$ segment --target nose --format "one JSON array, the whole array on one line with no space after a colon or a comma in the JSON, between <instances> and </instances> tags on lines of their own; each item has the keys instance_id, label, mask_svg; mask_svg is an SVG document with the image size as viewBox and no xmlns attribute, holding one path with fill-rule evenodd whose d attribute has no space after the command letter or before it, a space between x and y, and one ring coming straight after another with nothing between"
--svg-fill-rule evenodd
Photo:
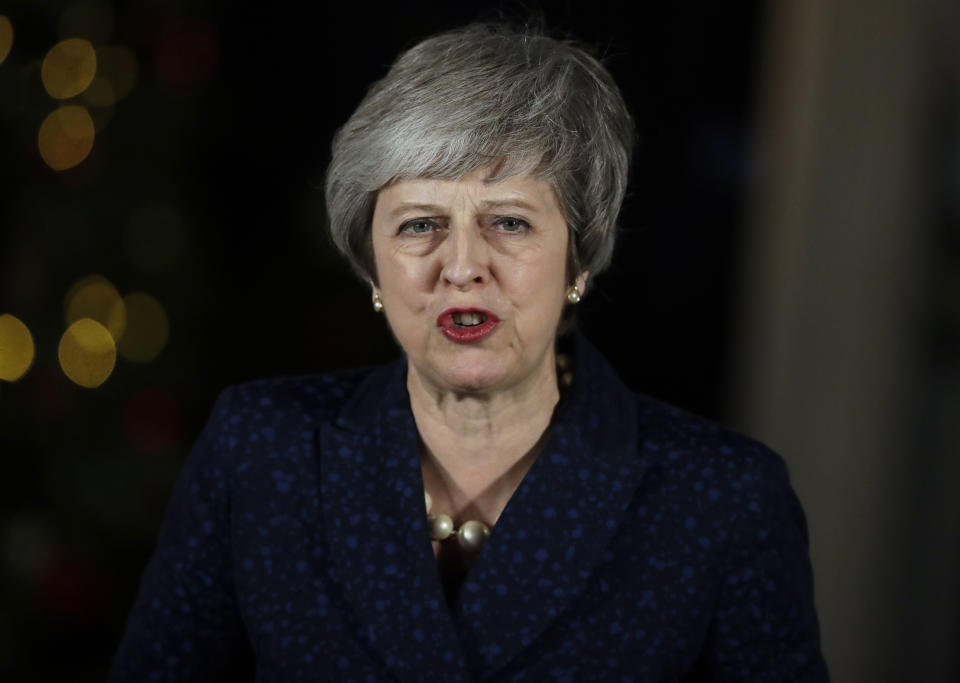
<instances>
[{"instance_id":1,"label":"nose","mask_svg":"<svg viewBox=\"0 0 960 683\"><path fill-rule=\"evenodd\" d=\"M443 262L441 277L444 282L458 289L466 289L472 286L483 284L489 276L488 264L489 248L482 236L478 234L476 230L465 226L455 226L451 231L444 245Z\"/></svg>"}]
</instances>

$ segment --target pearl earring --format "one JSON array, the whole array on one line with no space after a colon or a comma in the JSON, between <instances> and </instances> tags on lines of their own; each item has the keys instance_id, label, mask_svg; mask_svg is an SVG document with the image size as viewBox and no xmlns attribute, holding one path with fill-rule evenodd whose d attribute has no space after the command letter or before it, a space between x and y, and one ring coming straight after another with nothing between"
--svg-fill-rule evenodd
<instances>
[{"instance_id":1,"label":"pearl earring","mask_svg":"<svg viewBox=\"0 0 960 683\"><path fill-rule=\"evenodd\" d=\"M373 307L374 311L378 313L383 310L383 304L380 297L379 293L375 292L373 296Z\"/></svg>"},{"instance_id":2,"label":"pearl earring","mask_svg":"<svg viewBox=\"0 0 960 683\"><path fill-rule=\"evenodd\" d=\"M569 287L566 293L566 297L568 301L572 304L578 303L581 299L581 294L578 288L574 285Z\"/></svg>"}]
</instances>

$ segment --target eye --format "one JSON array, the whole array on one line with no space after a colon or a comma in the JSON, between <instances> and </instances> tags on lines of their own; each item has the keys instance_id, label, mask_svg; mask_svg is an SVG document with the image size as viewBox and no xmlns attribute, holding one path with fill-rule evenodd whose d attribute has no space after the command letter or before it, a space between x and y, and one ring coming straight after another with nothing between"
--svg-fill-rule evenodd
<instances>
[{"instance_id":1,"label":"eye","mask_svg":"<svg viewBox=\"0 0 960 683\"><path fill-rule=\"evenodd\" d=\"M499 217L494 223L500 231L511 234L516 233L521 233L529 229L530 227L528 223L522 219L515 217Z\"/></svg>"},{"instance_id":2,"label":"eye","mask_svg":"<svg viewBox=\"0 0 960 683\"><path fill-rule=\"evenodd\" d=\"M438 228L438 227L434 221L428 219L418 218L403 223L400 227L400 233L417 235L430 233Z\"/></svg>"}]
</instances>

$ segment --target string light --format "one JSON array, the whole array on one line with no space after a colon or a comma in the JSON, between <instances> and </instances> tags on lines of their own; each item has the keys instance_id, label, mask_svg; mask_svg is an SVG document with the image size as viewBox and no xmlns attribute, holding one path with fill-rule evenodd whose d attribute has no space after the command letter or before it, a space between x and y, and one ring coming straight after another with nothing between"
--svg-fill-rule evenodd
<instances>
[{"instance_id":1,"label":"string light","mask_svg":"<svg viewBox=\"0 0 960 683\"><path fill-rule=\"evenodd\" d=\"M116 45L99 47L96 51L97 68L96 74L90 85L83 93L84 100L93 107L110 107L128 95L133 88L138 78L138 63L135 53L128 48Z\"/></svg>"},{"instance_id":2,"label":"string light","mask_svg":"<svg viewBox=\"0 0 960 683\"><path fill-rule=\"evenodd\" d=\"M127 315L123 300L114 285L102 275L90 275L76 282L68 291L64 301L64 322L69 325L83 318L89 318L98 322L109 331L114 340L120 339L126 327Z\"/></svg>"},{"instance_id":3,"label":"string light","mask_svg":"<svg viewBox=\"0 0 960 683\"><path fill-rule=\"evenodd\" d=\"M0 64L4 61L11 51L13 42L14 34L12 25L8 17L4 15L0 15Z\"/></svg>"},{"instance_id":4,"label":"string light","mask_svg":"<svg viewBox=\"0 0 960 683\"><path fill-rule=\"evenodd\" d=\"M80 94L92 83L97 67L96 53L91 42L81 38L71 38L57 43L47 53L41 65L41 77L45 88L50 96L56 99L66 99Z\"/></svg>"},{"instance_id":5,"label":"string light","mask_svg":"<svg viewBox=\"0 0 960 683\"><path fill-rule=\"evenodd\" d=\"M57 171L67 170L76 166L86 159L92 150L95 136L95 129L93 121L86 109L79 105L64 105L49 114L41 125L38 135L38 145L41 156L50 168Z\"/></svg>"},{"instance_id":6,"label":"string light","mask_svg":"<svg viewBox=\"0 0 960 683\"><path fill-rule=\"evenodd\" d=\"M27 326L17 318L9 314L2 314L0 318L0 380L11 382L17 381L28 371L32 364L35 356L35 347L33 339Z\"/></svg>"},{"instance_id":7,"label":"string light","mask_svg":"<svg viewBox=\"0 0 960 683\"><path fill-rule=\"evenodd\" d=\"M62 336L58 350L58 357L61 368L66 376L75 383L85 388L95 388L103 384L113 371L116 361L116 348L113 336L103 325L90 318L83 318L70 325Z\"/></svg>"},{"instance_id":8,"label":"string light","mask_svg":"<svg viewBox=\"0 0 960 683\"><path fill-rule=\"evenodd\" d=\"M165 347L169 336L169 322L163 306L153 297L143 292L135 292L124 297L123 302L126 313L126 328L119 340L119 351L121 356L128 361L143 363L153 360Z\"/></svg>"}]
</instances>

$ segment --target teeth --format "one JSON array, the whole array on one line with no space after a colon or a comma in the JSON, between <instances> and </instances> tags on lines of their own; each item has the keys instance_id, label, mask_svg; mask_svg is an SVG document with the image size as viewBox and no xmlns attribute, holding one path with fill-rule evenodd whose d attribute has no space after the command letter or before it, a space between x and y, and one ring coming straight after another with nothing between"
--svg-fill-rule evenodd
<instances>
[{"instance_id":1,"label":"teeth","mask_svg":"<svg viewBox=\"0 0 960 683\"><path fill-rule=\"evenodd\" d=\"M457 325L465 327L468 326L475 326L485 321L485 316L482 314L474 312L458 312L452 314L453 322Z\"/></svg>"}]
</instances>

